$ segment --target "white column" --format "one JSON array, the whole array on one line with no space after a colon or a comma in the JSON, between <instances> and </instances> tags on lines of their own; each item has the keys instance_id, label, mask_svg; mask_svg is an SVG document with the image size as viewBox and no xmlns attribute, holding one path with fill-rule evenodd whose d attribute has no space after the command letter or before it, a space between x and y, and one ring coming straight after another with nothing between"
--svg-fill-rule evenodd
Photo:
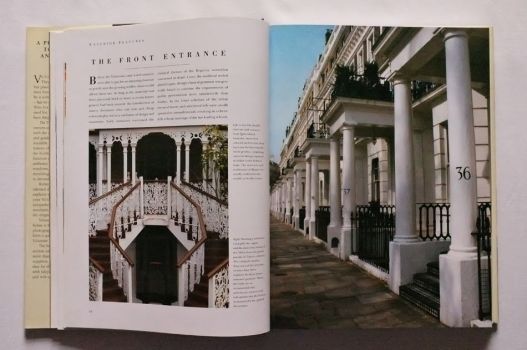
<instances>
[{"instance_id":1,"label":"white column","mask_svg":"<svg viewBox=\"0 0 527 350\"><path fill-rule=\"evenodd\" d=\"M181 175L181 142L176 142L176 184L180 185Z\"/></svg>"},{"instance_id":2,"label":"white column","mask_svg":"<svg viewBox=\"0 0 527 350\"><path fill-rule=\"evenodd\" d=\"M311 156L311 198L310 211L309 232L309 236L311 240L315 236L316 229L316 217L315 213L318 208L319 200L319 177L318 156Z\"/></svg>"},{"instance_id":3,"label":"white column","mask_svg":"<svg viewBox=\"0 0 527 350\"><path fill-rule=\"evenodd\" d=\"M470 321L476 319L478 312L477 257L475 239L470 234L476 230L477 202L475 148L475 137L474 133L472 95L468 41L468 37L465 31L459 29L455 30L447 30L444 37L446 61L446 71L450 170L449 174L450 184L449 193L451 205L450 218L451 245L448 254L440 256L440 320L448 326L459 327L466 327L470 325Z\"/></svg>"},{"instance_id":4,"label":"white column","mask_svg":"<svg viewBox=\"0 0 527 350\"><path fill-rule=\"evenodd\" d=\"M395 187L396 229L394 242L418 242L417 233L415 229L416 224L415 207L415 182L414 159L413 138L412 115L410 84L406 78L398 77L394 80L394 134L395 156Z\"/></svg>"},{"instance_id":5,"label":"white column","mask_svg":"<svg viewBox=\"0 0 527 350\"><path fill-rule=\"evenodd\" d=\"M343 147L343 160L342 189L343 193L342 198L343 203L342 216L342 225L340 241L340 247L339 252L340 258L346 260L349 256L351 252L351 238L352 233L351 220L351 213L355 210L356 202L355 175L355 153L354 130L353 126L346 125L342 127Z\"/></svg>"},{"instance_id":6,"label":"white column","mask_svg":"<svg viewBox=\"0 0 527 350\"><path fill-rule=\"evenodd\" d=\"M103 161L104 153L103 144L99 144L98 146L97 159L97 195L99 196L103 194L103 182L102 184L103 176Z\"/></svg>"},{"instance_id":7,"label":"white column","mask_svg":"<svg viewBox=\"0 0 527 350\"><path fill-rule=\"evenodd\" d=\"M128 179L127 168L127 158L128 150L127 148L128 144L126 143L127 144L123 145L123 183L126 183Z\"/></svg>"},{"instance_id":8,"label":"white column","mask_svg":"<svg viewBox=\"0 0 527 350\"><path fill-rule=\"evenodd\" d=\"M471 233L475 231L475 227L477 216L477 194L476 171L475 140L472 103L472 95L467 35L463 30L448 31L445 36L447 92L449 153L450 173L449 194L451 206L450 212L451 232L451 243L450 250L454 252L472 254L476 252L476 242Z\"/></svg>"},{"instance_id":9,"label":"white column","mask_svg":"<svg viewBox=\"0 0 527 350\"><path fill-rule=\"evenodd\" d=\"M107 192L111 191L111 145L107 144L106 148L107 160Z\"/></svg>"},{"instance_id":10,"label":"white column","mask_svg":"<svg viewBox=\"0 0 527 350\"><path fill-rule=\"evenodd\" d=\"M297 230L299 226L299 222L300 190L301 185L300 180L300 169L299 171L298 169L294 171L293 184L293 225Z\"/></svg>"},{"instance_id":11,"label":"white column","mask_svg":"<svg viewBox=\"0 0 527 350\"><path fill-rule=\"evenodd\" d=\"M340 176L340 141L338 137L333 137L330 141L330 176L329 187L330 209L330 223L328 227L328 235L330 235L333 230L340 230L342 214L341 211ZM332 241L329 236L328 236L328 242Z\"/></svg>"},{"instance_id":12,"label":"white column","mask_svg":"<svg viewBox=\"0 0 527 350\"><path fill-rule=\"evenodd\" d=\"M286 212L287 222L292 225L291 219L291 215L290 215L292 207L293 201L293 176L292 178L291 175L287 178L287 202L286 206L287 206Z\"/></svg>"},{"instance_id":13,"label":"white column","mask_svg":"<svg viewBox=\"0 0 527 350\"><path fill-rule=\"evenodd\" d=\"M309 225L311 214L311 159L307 159L306 162L306 169L305 192L305 207L304 232L308 233L309 229Z\"/></svg>"},{"instance_id":14,"label":"white column","mask_svg":"<svg viewBox=\"0 0 527 350\"><path fill-rule=\"evenodd\" d=\"M189 156L190 152L190 140L187 145L187 143L185 143L185 181L188 182L189 182L189 176L190 160Z\"/></svg>"},{"instance_id":15,"label":"white column","mask_svg":"<svg viewBox=\"0 0 527 350\"><path fill-rule=\"evenodd\" d=\"M351 212L355 210L356 202L355 179L355 158L354 135L354 129L351 125L342 127L343 143L343 172L342 176L343 204L342 219L343 227L347 228L351 228Z\"/></svg>"},{"instance_id":16,"label":"white column","mask_svg":"<svg viewBox=\"0 0 527 350\"><path fill-rule=\"evenodd\" d=\"M207 186L206 181L208 177L207 170L207 164L201 161L202 167L202 178L203 188L206 192L207 190ZM204 142L202 144L202 155L206 153L208 143Z\"/></svg>"},{"instance_id":17,"label":"white column","mask_svg":"<svg viewBox=\"0 0 527 350\"><path fill-rule=\"evenodd\" d=\"M136 145L137 144L133 143L131 145L131 150L132 154L131 158L132 162L132 185L135 185L136 181Z\"/></svg>"}]
</instances>

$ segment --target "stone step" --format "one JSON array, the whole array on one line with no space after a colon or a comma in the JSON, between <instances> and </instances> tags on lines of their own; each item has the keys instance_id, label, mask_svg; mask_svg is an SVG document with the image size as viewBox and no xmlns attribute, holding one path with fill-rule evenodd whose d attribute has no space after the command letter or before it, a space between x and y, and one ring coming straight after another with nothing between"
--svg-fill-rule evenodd
<instances>
[{"instance_id":1,"label":"stone step","mask_svg":"<svg viewBox=\"0 0 527 350\"><path fill-rule=\"evenodd\" d=\"M413 283L400 286L399 293L400 297L416 306L426 312L439 319L439 310L440 306L439 297L431 293L427 290L420 287Z\"/></svg>"},{"instance_id":2,"label":"stone step","mask_svg":"<svg viewBox=\"0 0 527 350\"><path fill-rule=\"evenodd\" d=\"M438 297L439 297L439 279L437 276L427 273L419 273L414 275L414 278L413 283L422 288L427 290Z\"/></svg>"}]
</instances>

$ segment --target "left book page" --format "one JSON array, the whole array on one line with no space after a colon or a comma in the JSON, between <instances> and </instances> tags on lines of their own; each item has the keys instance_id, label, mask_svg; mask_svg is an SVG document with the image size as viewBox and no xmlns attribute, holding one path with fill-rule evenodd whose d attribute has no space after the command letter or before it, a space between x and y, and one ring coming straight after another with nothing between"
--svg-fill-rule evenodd
<instances>
[{"instance_id":1,"label":"left book page","mask_svg":"<svg viewBox=\"0 0 527 350\"><path fill-rule=\"evenodd\" d=\"M51 222L57 224L52 245L52 259L59 262L53 270L52 309L59 327L111 328L211 336L238 336L269 332L269 250L267 132L268 26L261 21L237 19L205 19L165 23L51 33L51 110L56 119L56 195L59 201ZM247 200L248 193L260 200Z\"/></svg>"},{"instance_id":2,"label":"left book page","mask_svg":"<svg viewBox=\"0 0 527 350\"><path fill-rule=\"evenodd\" d=\"M49 119L49 34L50 28L28 28L26 35L27 60L26 65L26 137L25 214L25 301L24 320L26 328L47 328L51 326L50 319L50 241L49 237L50 217L50 184L49 151L50 145L49 132L50 126Z\"/></svg>"}]
</instances>

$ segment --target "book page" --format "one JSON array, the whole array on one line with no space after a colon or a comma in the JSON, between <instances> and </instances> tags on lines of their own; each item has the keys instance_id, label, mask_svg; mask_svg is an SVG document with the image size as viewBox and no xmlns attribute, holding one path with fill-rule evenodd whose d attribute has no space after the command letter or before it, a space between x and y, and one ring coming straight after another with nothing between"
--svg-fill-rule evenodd
<instances>
[{"instance_id":1,"label":"book page","mask_svg":"<svg viewBox=\"0 0 527 350\"><path fill-rule=\"evenodd\" d=\"M45 328L50 326L50 264L49 221L49 100L49 28L29 28L27 32L26 45L27 53L26 72L26 156L25 233L26 240L25 253L25 328Z\"/></svg>"},{"instance_id":2,"label":"book page","mask_svg":"<svg viewBox=\"0 0 527 350\"><path fill-rule=\"evenodd\" d=\"M57 144L57 153L63 156L64 219L61 287L62 326L124 329L212 336L250 335L269 331L269 252L267 136L267 26L261 21L227 19L223 20L203 20L52 33L52 99L57 109L57 119L63 126L63 141Z\"/></svg>"}]
</instances>

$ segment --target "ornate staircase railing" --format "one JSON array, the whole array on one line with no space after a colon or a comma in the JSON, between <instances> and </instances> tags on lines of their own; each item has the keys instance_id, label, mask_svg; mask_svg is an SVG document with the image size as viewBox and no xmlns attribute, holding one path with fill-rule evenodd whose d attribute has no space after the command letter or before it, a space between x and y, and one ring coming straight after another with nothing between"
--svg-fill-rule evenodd
<instances>
[{"instance_id":1,"label":"ornate staircase railing","mask_svg":"<svg viewBox=\"0 0 527 350\"><path fill-rule=\"evenodd\" d=\"M122 288L128 302L132 302L132 271L134 264L132 260L119 244L118 239L125 238L126 232L131 231L131 226L137 223L138 216L136 211L140 210L141 202L141 195L140 188L142 181L142 177L139 182L134 185L113 207L109 227L108 236L110 240L110 258L112 275L118 281L118 285ZM133 215L134 221L132 221L131 215Z\"/></svg>"},{"instance_id":2,"label":"ornate staircase railing","mask_svg":"<svg viewBox=\"0 0 527 350\"><path fill-rule=\"evenodd\" d=\"M193 292L195 284L199 283L204 273L205 263L205 242L207 238L207 234L201 209L197 203L178 186L170 181L170 187L171 209L170 218L175 221L176 225L181 225L182 230L189 232L195 237L196 243L177 263L178 275L178 304L182 307L188 298L189 292ZM185 207L187 211L186 216L191 208L195 214L194 219L190 221L191 215L184 218L184 214Z\"/></svg>"},{"instance_id":3,"label":"ornate staircase railing","mask_svg":"<svg viewBox=\"0 0 527 350\"><path fill-rule=\"evenodd\" d=\"M143 207L145 215L168 215L168 188L166 180L165 181L153 180L147 180L143 182Z\"/></svg>"},{"instance_id":4,"label":"ornate staircase railing","mask_svg":"<svg viewBox=\"0 0 527 350\"><path fill-rule=\"evenodd\" d=\"M182 181L181 184L181 188L189 195L193 198L197 205L201 208L206 229L209 233L212 232L219 234L219 238L225 239L228 238L229 229L228 220L228 203L208 193L203 191L192 184Z\"/></svg>"},{"instance_id":5,"label":"ornate staircase railing","mask_svg":"<svg viewBox=\"0 0 527 350\"><path fill-rule=\"evenodd\" d=\"M89 236L95 236L97 228L102 228L106 229L107 225L110 221L113 206L129 191L129 187L131 184L131 180L102 195L94 199L89 202L89 228L88 230Z\"/></svg>"},{"instance_id":6,"label":"ornate staircase railing","mask_svg":"<svg viewBox=\"0 0 527 350\"><path fill-rule=\"evenodd\" d=\"M209 307L220 308L225 308L229 306L229 259L227 258L222 262L215 268L207 274L208 281L209 285L209 299L208 303Z\"/></svg>"},{"instance_id":7,"label":"ornate staircase railing","mask_svg":"<svg viewBox=\"0 0 527 350\"><path fill-rule=\"evenodd\" d=\"M330 222L330 206L321 206L315 211L316 229L315 236L325 242L327 242L327 227Z\"/></svg>"},{"instance_id":8,"label":"ornate staircase railing","mask_svg":"<svg viewBox=\"0 0 527 350\"><path fill-rule=\"evenodd\" d=\"M89 301L103 301L103 275L105 270L98 262L91 258L89 258Z\"/></svg>"}]
</instances>

